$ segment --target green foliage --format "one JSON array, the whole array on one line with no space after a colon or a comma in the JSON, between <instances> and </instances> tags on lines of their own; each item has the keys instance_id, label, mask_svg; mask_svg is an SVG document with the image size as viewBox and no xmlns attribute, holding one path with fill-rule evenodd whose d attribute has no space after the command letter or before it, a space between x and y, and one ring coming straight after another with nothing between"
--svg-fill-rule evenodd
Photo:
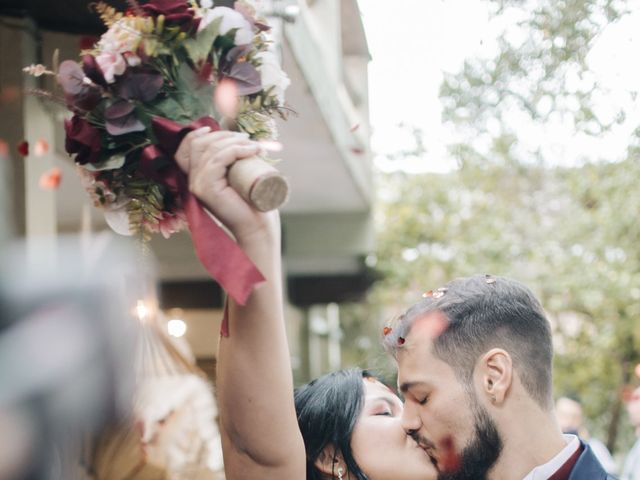
<instances>
[{"instance_id":1,"label":"green foliage","mask_svg":"<svg viewBox=\"0 0 640 480\"><path fill-rule=\"evenodd\" d=\"M125 161L125 155L119 154L115 154L99 163L93 164L89 163L84 166L87 170L92 171L111 170L120 168L124 165Z\"/></svg>"},{"instance_id":2,"label":"green foliage","mask_svg":"<svg viewBox=\"0 0 640 480\"><path fill-rule=\"evenodd\" d=\"M188 39L184 42L184 46L188 53L188 55L195 65L199 65L207 60L208 57L211 53L214 42L219 33L220 26L224 17L218 17L204 28L198 35L197 37Z\"/></svg>"},{"instance_id":3,"label":"green foliage","mask_svg":"<svg viewBox=\"0 0 640 480\"><path fill-rule=\"evenodd\" d=\"M401 172L379 176L381 198L377 255L379 269L385 277L371 292L371 308L383 322L420 299L421 292L436 288L452 278L479 273L491 273L515 278L530 286L541 299L552 321L556 343L555 386L557 394L580 395L592 434L625 451L633 432L626 426L620 391L633 380L633 367L640 362L640 196L637 181L640 176L640 159L637 134L631 139L626 161L613 158L577 167L560 167L543 151L526 151L520 146L523 124L547 128L558 115L570 118L575 134L602 135L624 119L624 111L612 120L596 115L597 97L606 94L593 79L586 58L595 36L624 13L624 3L611 0L505 0L492 2L495 15L513 19L498 40L498 51L494 57L468 59L459 73L446 76L442 85L443 119L456 129L458 138L449 150L461 168L447 174L408 175Z\"/></svg>"},{"instance_id":4,"label":"green foliage","mask_svg":"<svg viewBox=\"0 0 640 480\"><path fill-rule=\"evenodd\" d=\"M163 197L164 193L161 185L148 179L141 178L126 182L124 192L130 200L127 204L127 211L129 219L129 226L132 234L140 237L142 245L147 243L150 239L160 221L164 207Z\"/></svg>"}]
</instances>

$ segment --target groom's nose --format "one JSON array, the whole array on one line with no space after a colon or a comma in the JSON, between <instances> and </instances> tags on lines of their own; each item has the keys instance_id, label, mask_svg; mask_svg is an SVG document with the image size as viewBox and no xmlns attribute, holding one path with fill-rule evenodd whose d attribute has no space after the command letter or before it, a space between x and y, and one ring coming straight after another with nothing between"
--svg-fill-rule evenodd
<instances>
[{"instance_id":1,"label":"groom's nose","mask_svg":"<svg viewBox=\"0 0 640 480\"><path fill-rule=\"evenodd\" d=\"M421 426L421 422L420 417L418 413L417 405L414 405L414 402L408 401L404 403L401 419L401 424L403 428L408 435L412 435L419 430Z\"/></svg>"}]
</instances>

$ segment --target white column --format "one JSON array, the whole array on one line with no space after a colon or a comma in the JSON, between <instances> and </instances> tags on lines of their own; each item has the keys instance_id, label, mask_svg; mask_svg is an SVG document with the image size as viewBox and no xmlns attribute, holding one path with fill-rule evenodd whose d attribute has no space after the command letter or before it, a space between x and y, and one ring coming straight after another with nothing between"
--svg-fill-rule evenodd
<instances>
[{"instance_id":1,"label":"white column","mask_svg":"<svg viewBox=\"0 0 640 480\"><path fill-rule=\"evenodd\" d=\"M28 94L24 97L23 108L24 139L29 142L30 151L28 156L24 158L25 228L26 237L30 250L35 247L36 241L38 250L48 250L52 252L56 244L57 222L56 191L42 189L39 185L40 177L55 166L54 145L55 147L54 118L42 99ZM37 44L34 38L35 26L27 20L22 35L22 66L38 63ZM39 84L38 79L25 74L23 84L25 89L38 88ZM36 156L33 149L40 139L48 143L49 148L46 153ZM39 251L37 256L41 256L43 252Z\"/></svg>"},{"instance_id":2,"label":"white column","mask_svg":"<svg viewBox=\"0 0 640 480\"><path fill-rule=\"evenodd\" d=\"M335 303L329 303L326 308L328 335L328 357L329 367L332 372L341 368L341 340L342 334L340 326L340 316L339 305Z\"/></svg>"}]
</instances>

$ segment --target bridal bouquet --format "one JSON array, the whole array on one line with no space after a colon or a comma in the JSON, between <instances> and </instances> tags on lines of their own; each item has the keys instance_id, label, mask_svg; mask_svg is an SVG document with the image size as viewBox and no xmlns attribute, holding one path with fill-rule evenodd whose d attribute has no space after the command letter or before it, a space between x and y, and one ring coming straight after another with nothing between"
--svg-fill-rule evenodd
<instances>
[{"instance_id":1,"label":"bridal bouquet","mask_svg":"<svg viewBox=\"0 0 640 480\"><path fill-rule=\"evenodd\" d=\"M189 191L186 178L175 163L173 156L184 134L203 125L217 131L222 123L247 133L255 140L275 139L273 115L285 116L284 91L290 81L280 67L268 36L269 26L256 16L256 12L247 1L237 1L232 8L214 7L211 0L150 0L145 3L128 0L129 9L121 13L101 0L93 5L107 29L93 48L81 52L81 62L66 60L53 72L40 65L26 66L25 71L34 75L55 74L64 93L64 102L73 115L65 124L67 152L74 155L84 185L97 206L101 207L110 226L119 233L139 235L146 242L154 232L167 236L189 226L196 252L206 269L237 302L244 303L255 284L264 279L248 258L211 218Z\"/></svg>"},{"instance_id":2,"label":"bridal bouquet","mask_svg":"<svg viewBox=\"0 0 640 480\"><path fill-rule=\"evenodd\" d=\"M96 205L104 209L107 221L118 233L137 234L147 241L152 233L161 233L166 237L186 227L184 199L174 175L172 157L182 137L191 128L208 125L217 130L219 121L232 118L235 128L258 140L275 138L274 114L283 115L284 90L288 84L288 78L280 68L267 35L269 27L257 18L254 9L244 1L236 2L234 8L212 6L212 1L151 0L143 4L130 0L127 12L119 12L102 1L93 6L108 29L93 48L82 52L80 62L67 60L60 64L57 74L58 81L64 91L66 103L74 115L65 124L67 153L73 154L85 187Z\"/></svg>"}]
</instances>

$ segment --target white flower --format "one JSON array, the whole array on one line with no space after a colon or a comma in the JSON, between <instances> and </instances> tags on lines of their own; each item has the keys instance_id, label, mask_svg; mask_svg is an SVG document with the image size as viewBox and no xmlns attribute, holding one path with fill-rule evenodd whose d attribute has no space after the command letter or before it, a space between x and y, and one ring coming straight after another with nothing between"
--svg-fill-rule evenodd
<instances>
[{"instance_id":1,"label":"white flower","mask_svg":"<svg viewBox=\"0 0 640 480\"><path fill-rule=\"evenodd\" d=\"M118 208L110 207L112 208L107 208L103 211L104 217L106 222L113 231L121 235L128 236L132 235L130 228L129 217L126 203Z\"/></svg>"},{"instance_id":2,"label":"white flower","mask_svg":"<svg viewBox=\"0 0 640 480\"><path fill-rule=\"evenodd\" d=\"M141 32L136 29L135 17L125 17L113 24L108 31L103 34L97 46L101 53L121 53L130 52L134 55L140 45L142 38Z\"/></svg>"},{"instance_id":3,"label":"white flower","mask_svg":"<svg viewBox=\"0 0 640 480\"><path fill-rule=\"evenodd\" d=\"M203 29L212 22L218 18L222 17L222 21L220 25L220 35L224 35L233 29L237 29L234 41L235 45L246 45L251 43L254 37L252 26L240 12L228 7L216 7L205 12L199 25L198 31Z\"/></svg>"},{"instance_id":4,"label":"white flower","mask_svg":"<svg viewBox=\"0 0 640 480\"><path fill-rule=\"evenodd\" d=\"M101 53L96 56L96 60L102 72L107 83L113 83L115 80L115 75L122 75L126 68L126 63L123 56L118 53L107 53Z\"/></svg>"},{"instance_id":5,"label":"white flower","mask_svg":"<svg viewBox=\"0 0 640 480\"><path fill-rule=\"evenodd\" d=\"M290 82L289 78L281 68L278 58L273 51L266 51L258 54L257 57L261 63L259 69L261 76L262 86L264 90L266 90L271 87L275 87L274 92L280 104L284 104L284 93Z\"/></svg>"}]
</instances>

